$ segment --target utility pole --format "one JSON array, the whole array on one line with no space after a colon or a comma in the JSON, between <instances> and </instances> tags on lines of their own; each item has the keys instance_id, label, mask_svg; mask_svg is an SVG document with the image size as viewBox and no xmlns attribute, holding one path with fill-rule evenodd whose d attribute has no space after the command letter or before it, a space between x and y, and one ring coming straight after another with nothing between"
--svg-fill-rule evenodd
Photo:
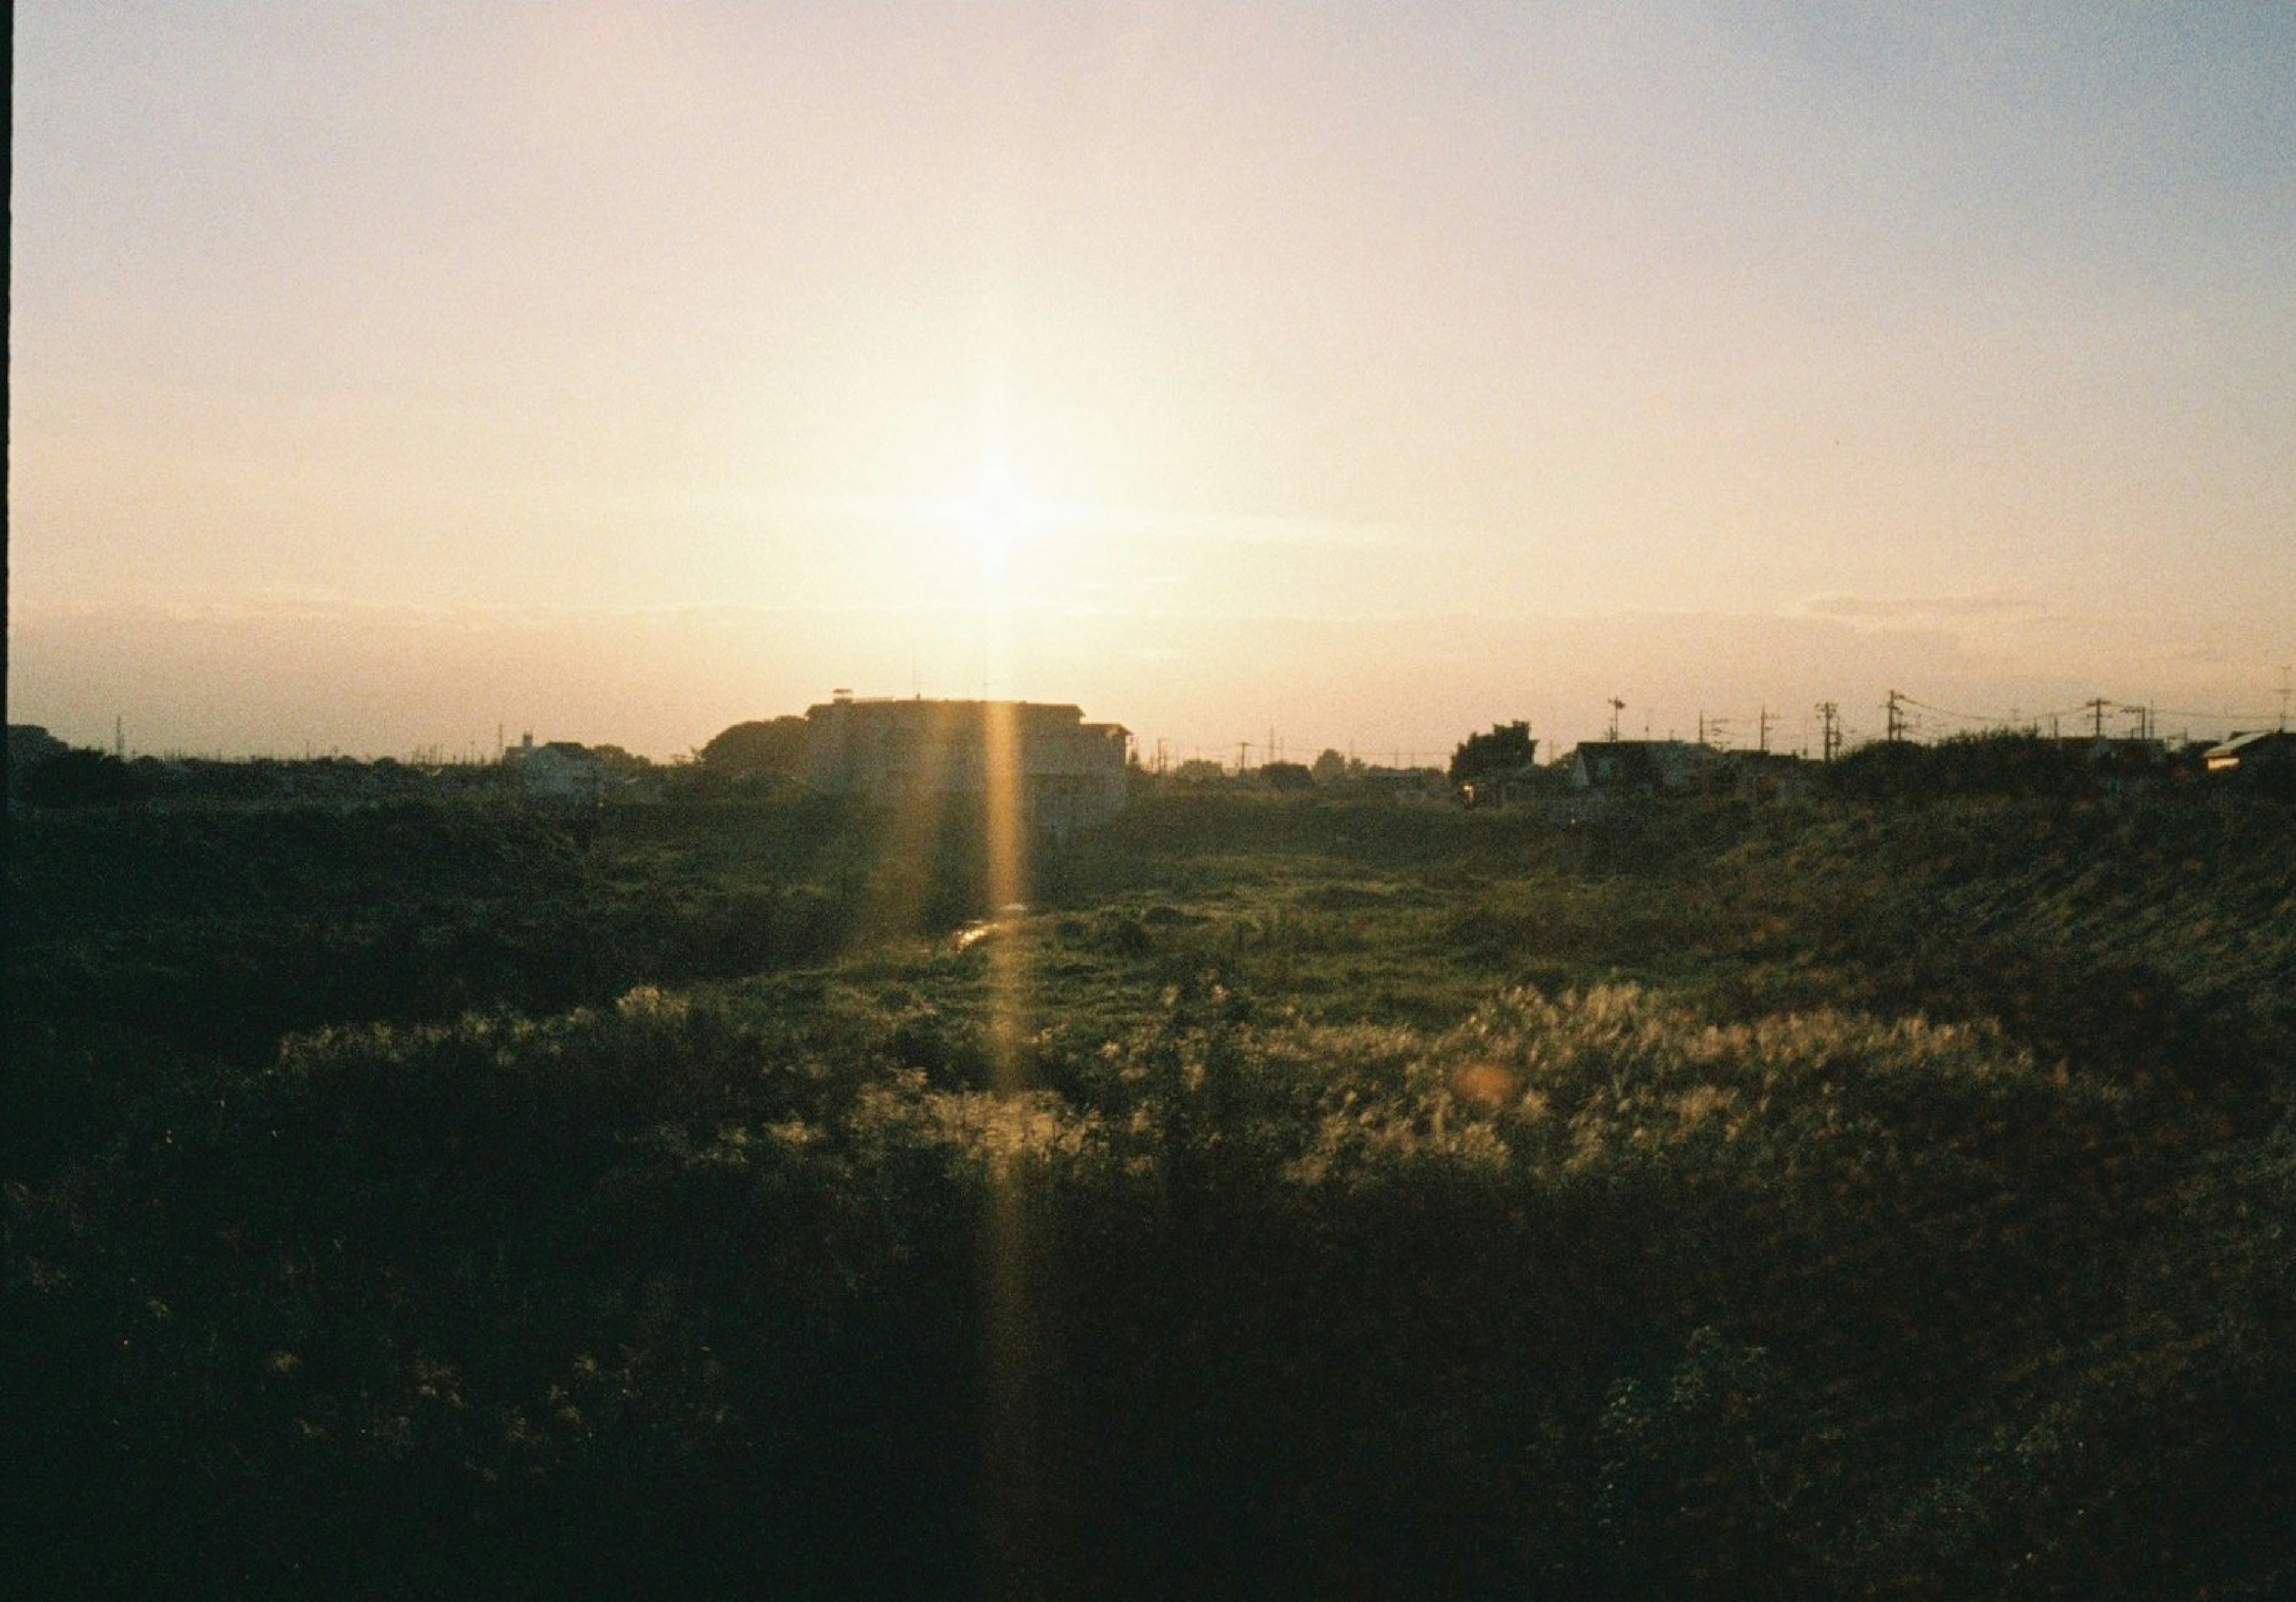
<instances>
[{"instance_id":1,"label":"utility pole","mask_svg":"<svg viewBox=\"0 0 2296 1602\"><path fill-rule=\"evenodd\" d=\"M1768 741L1770 726L1772 719L1765 703L1761 708L1758 720L1758 751L1766 756L1769 752Z\"/></svg>"},{"instance_id":2,"label":"utility pole","mask_svg":"<svg viewBox=\"0 0 2296 1602\"><path fill-rule=\"evenodd\" d=\"M1238 774L1241 777L1248 772L1248 742L1239 741L1237 745L1238 752Z\"/></svg>"},{"instance_id":3,"label":"utility pole","mask_svg":"<svg viewBox=\"0 0 2296 1602\"><path fill-rule=\"evenodd\" d=\"M123 719L116 713L115 719L115 759L125 760L124 733L124 725Z\"/></svg>"},{"instance_id":4,"label":"utility pole","mask_svg":"<svg viewBox=\"0 0 2296 1602\"><path fill-rule=\"evenodd\" d=\"M2091 711L2093 718L2093 738L2103 739L2103 724L2105 712L2110 704L2104 698L2098 697L2082 704L2084 709Z\"/></svg>"},{"instance_id":5,"label":"utility pole","mask_svg":"<svg viewBox=\"0 0 2296 1602\"><path fill-rule=\"evenodd\" d=\"M1838 703L1831 701L1817 703L1816 710L1822 718L1822 760L1828 763L1833 760L1841 747L1841 736Z\"/></svg>"},{"instance_id":6,"label":"utility pole","mask_svg":"<svg viewBox=\"0 0 2296 1602\"><path fill-rule=\"evenodd\" d=\"M1900 743L1904 737L1906 721L1901 707L1903 697L1899 692L1892 689L1888 692L1886 702L1886 739L1892 743Z\"/></svg>"},{"instance_id":7,"label":"utility pole","mask_svg":"<svg viewBox=\"0 0 2296 1602\"><path fill-rule=\"evenodd\" d=\"M1625 709L1626 703L1614 696L1608 702L1611 713L1608 728L1608 739L1615 743L1619 738L1619 715Z\"/></svg>"}]
</instances>

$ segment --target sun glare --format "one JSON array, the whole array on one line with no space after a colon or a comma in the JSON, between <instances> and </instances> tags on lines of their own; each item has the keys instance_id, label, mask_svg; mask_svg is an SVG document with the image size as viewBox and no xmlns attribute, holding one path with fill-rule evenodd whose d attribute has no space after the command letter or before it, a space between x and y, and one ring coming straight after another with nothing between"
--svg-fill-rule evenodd
<instances>
[{"instance_id":1,"label":"sun glare","mask_svg":"<svg viewBox=\"0 0 2296 1602\"><path fill-rule=\"evenodd\" d=\"M978 488L960 504L960 524L982 563L984 575L992 591L1002 592L1016 546L1031 521L1032 505L1001 463L984 464Z\"/></svg>"}]
</instances>

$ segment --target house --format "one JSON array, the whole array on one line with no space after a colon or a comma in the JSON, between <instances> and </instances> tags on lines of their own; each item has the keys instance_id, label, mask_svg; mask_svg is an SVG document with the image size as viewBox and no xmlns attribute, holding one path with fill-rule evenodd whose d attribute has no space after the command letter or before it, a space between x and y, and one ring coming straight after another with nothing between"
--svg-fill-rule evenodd
<instances>
[{"instance_id":1,"label":"house","mask_svg":"<svg viewBox=\"0 0 2296 1602\"><path fill-rule=\"evenodd\" d=\"M1673 740L1609 740L1583 743L1576 748L1570 761L1570 781L1574 790L1648 796L1685 792L1699 783L1720 753L1709 745Z\"/></svg>"},{"instance_id":2,"label":"house","mask_svg":"<svg viewBox=\"0 0 2296 1602\"><path fill-rule=\"evenodd\" d=\"M1551 771L1529 761L1513 768L1484 771L1458 786L1458 800L1467 808L1498 807L1550 792L1555 781Z\"/></svg>"},{"instance_id":3,"label":"house","mask_svg":"<svg viewBox=\"0 0 2296 1602\"><path fill-rule=\"evenodd\" d=\"M805 785L816 793L857 796L883 805L936 797L987 795L993 752L1010 750L1022 816L1033 826L1058 834L1105 819L1127 805L1131 735L1119 724L1086 722L1077 705L991 701L856 698L841 691L830 702L808 709L802 775Z\"/></svg>"},{"instance_id":4,"label":"house","mask_svg":"<svg viewBox=\"0 0 2296 1602\"><path fill-rule=\"evenodd\" d=\"M1431 768L1372 765L1356 780L1364 793L1397 799L1423 801L1447 797L1451 792L1442 769Z\"/></svg>"},{"instance_id":5,"label":"house","mask_svg":"<svg viewBox=\"0 0 2296 1602\"><path fill-rule=\"evenodd\" d=\"M512 760L520 772L527 797L532 801L555 806L594 808L602 803L606 785L606 768L597 757L578 743L558 741L536 746L529 735Z\"/></svg>"},{"instance_id":6,"label":"house","mask_svg":"<svg viewBox=\"0 0 2296 1602\"><path fill-rule=\"evenodd\" d=\"M2213 781L2231 781L2267 784L2280 788L2296 785L2296 734L2280 729L2236 734L2224 742L2209 748L2202 755L2203 772Z\"/></svg>"}]
</instances>

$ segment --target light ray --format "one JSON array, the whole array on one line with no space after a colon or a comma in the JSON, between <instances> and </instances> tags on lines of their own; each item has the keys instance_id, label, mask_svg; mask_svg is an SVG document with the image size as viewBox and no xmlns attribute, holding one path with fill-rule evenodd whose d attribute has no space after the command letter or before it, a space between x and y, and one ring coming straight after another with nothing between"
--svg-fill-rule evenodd
<instances>
[{"instance_id":1,"label":"light ray","mask_svg":"<svg viewBox=\"0 0 2296 1602\"><path fill-rule=\"evenodd\" d=\"M1009 452L1009 395L1001 341L992 329L982 399L980 470L969 519L982 563L985 664L981 725L986 874L993 914L1005 928L989 945L988 1033L991 1090L1001 1099L1016 1098L1027 1090L1023 1054L1030 984L1024 933L1026 801L1021 713L1013 697L1012 552L1025 503L1014 487ZM1040 1261L1031 1161L1024 1152L989 1156L988 1205L982 1236L988 1407L985 1434L992 1590L1011 1597L1054 1594L1044 1514L1048 1475L1039 1412L1044 1340L1030 1273Z\"/></svg>"}]
</instances>

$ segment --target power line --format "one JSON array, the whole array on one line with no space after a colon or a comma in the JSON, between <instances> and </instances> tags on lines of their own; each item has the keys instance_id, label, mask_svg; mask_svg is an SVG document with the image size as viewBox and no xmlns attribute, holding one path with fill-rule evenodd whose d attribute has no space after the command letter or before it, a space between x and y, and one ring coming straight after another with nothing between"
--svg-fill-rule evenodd
<instances>
[{"instance_id":1,"label":"power line","mask_svg":"<svg viewBox=\"0 0 2296 1602\"><path fill-rule=\"evenodd\" d=\"M2066 716L2084 709L2086 703L2029 714L2014 712L2008 716L1978 713L1946 708L1907 695L1901 695L1906 703L1931 712L1976 722L2023 724L2053 716Z\"/></svg>"},{"instance_id":2,"label":"power line","mask_svg":"<svg viewBox=\"0 0 2296 1602\"><path fill-rule=\"evenodd\" d=\"M2008 717L1968 712L1940 707L1899 693L1897 698L1905 704L1934 714L1970 722L2016 726L2030 720L2013 714ZM2051 714L2038 714L2044 717Z\"/></svg>"},{"instance_id":3,"label":"power line","mask_svg":"<svg viewBox=\"0 0 2296 1602\"><path fill-rule=\"evenodd\" d=\"M2155 707L2152 709L2156 715L2227 722L2270 722L2276 714L2260 711L2198 711Z\"/></svg>"}]
</instances>

